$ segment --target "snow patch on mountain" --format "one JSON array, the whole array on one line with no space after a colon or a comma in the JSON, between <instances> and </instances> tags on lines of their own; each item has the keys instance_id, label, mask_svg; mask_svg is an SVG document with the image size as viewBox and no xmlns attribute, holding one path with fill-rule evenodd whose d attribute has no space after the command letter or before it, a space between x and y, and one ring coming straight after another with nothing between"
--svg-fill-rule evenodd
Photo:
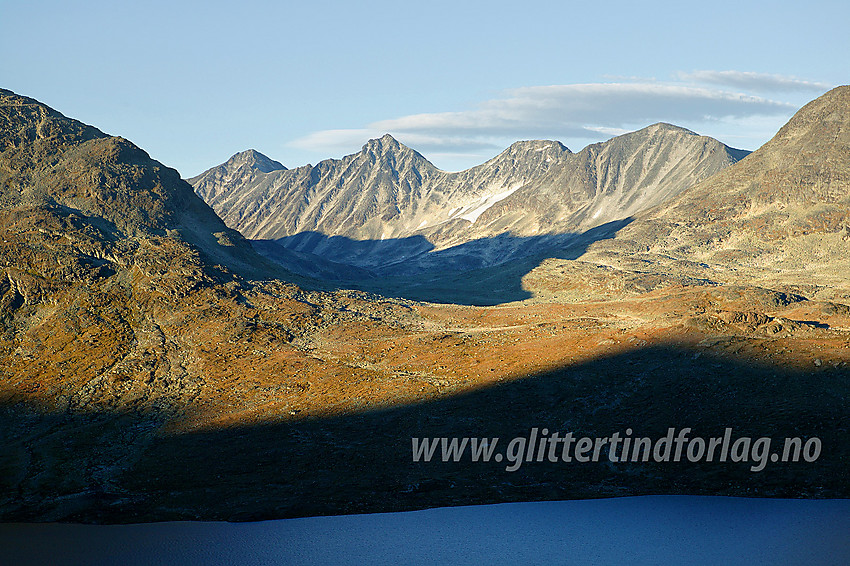
<instances>
[{"instance_id":1,"label":"snow patch on mountain","mask_svg":"<svg viewBox=\"0 0 850 566\"><path fill-rule=\"evenodd\" d=\"M505 191L484 197L478 201L460 209L459 212L452 216L467 220L473 223L487 210L500 201L503 200L511 195L524 185L522 183L516 183Z\"/></svg>"}]
</instances>

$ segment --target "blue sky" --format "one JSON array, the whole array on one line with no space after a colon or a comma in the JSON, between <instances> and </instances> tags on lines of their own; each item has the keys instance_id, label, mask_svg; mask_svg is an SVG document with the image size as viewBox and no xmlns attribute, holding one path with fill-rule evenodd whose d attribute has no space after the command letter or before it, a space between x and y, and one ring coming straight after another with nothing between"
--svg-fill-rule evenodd
<instances>
[{"instance_id":1,"label":"blue sky","mask_svg":"<svg viewBox=\"0 0 850 566\"><path fill-rule=\"evenodd\" d=\"M254 148L292 167L357 151L367 139L389 132L445 169L458 170L484 161L517 139L556 138L576 152L586 144L659 121L673 122L740 148L754 149L769 139L797 108L836 85L850 83L850 2L781 2L568 2L436 1L421 3L378 1L348 2L165 2L154 0L143 3L0 1L0 86L39 99L65 114L136 142L155 158L189 176L221 162L237 151Z\"/></svg>"}]
</instances>

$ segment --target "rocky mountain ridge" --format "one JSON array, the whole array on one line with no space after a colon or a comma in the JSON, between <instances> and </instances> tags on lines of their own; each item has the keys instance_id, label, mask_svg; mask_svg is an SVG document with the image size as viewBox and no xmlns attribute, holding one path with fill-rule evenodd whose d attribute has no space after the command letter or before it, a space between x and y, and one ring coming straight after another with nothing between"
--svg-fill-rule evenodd
<instances>
[{"instance_id":1,"label":"rocky mountain ridge","mask_svg":"<svg viewBox=\"0 0 850 566\"><path fill-rule=\"evenodd\" d=\"M575 154L556 140L519 141L484 164L456 173L441 171L416 152L388 135L368 142L359 153L290 170L259 171L223 164L189 180L196 190L230 226L252 240L270 241L290 250L383 273L398 273L400 264L431 269L432 260L419 265L428 253L476 242L476 257L485 257L483 265L490 265L529 253L523 245L504 246L504 236L535 239L534 247L563 244L564 235L574 235L608 222L620 220L659 203L744 157L747 152L727 147L720 142L668 124L658 124L593 145ZM482 256L479 248L488 241L499 243ZM483 263L470 258L472 266Z\"/></svg>"}]
</instances>

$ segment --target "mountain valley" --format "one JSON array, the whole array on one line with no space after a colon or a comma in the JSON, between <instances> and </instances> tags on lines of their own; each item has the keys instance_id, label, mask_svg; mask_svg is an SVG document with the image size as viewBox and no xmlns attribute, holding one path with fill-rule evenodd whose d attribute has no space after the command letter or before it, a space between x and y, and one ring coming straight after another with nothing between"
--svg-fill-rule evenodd
<instances>
[{"instance_id":1,"label":"mountain valley","mask_svg":"<svg viewBox=\"0 0 850 566\"><path fill-rule=\"evenodd\" d=\"M749 155L675 126L658 124L573 153L555 141L519 142L480 167L457 173L442 172L389 136L370 141L359 154L290 170L254 151L245 152L187 182L132 143L75 121L33 99L0 90L0 516L5 521L138 522L172 520L245 520L418 509L433 506L665 493L811 498L849 496L850 348L849 237L850 87L838 87L806 106L766 145ZM531 462L513 473L497 462L411 460L411 438L520 437L543 427L598 438L633 427L637 436L662 437L670 427L691 427L695 435L718 436L729 426L738 436L820 438L824 449L816 462L776 462L755 473L748 462Z\"/></svg>"}]
</instances>

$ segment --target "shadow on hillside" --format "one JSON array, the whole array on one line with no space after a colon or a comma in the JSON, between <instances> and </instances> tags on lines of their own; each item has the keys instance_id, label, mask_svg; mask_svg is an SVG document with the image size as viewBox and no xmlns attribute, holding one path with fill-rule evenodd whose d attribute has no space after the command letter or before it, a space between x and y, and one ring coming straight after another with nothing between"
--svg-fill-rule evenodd
<instances>
[{"instance_id":1,"label":"shadow on hillside","mask_svg":"<svg viewBox=\"0 0 850 566\"><path fill-rule=\"evenodd\" d=\"M328 236L315 232L305 232L277 240L256 240L252 243L258 252L297 274L316 279L335 288L353 288L388 296L442 303L488 306L530 298L531 294L522 287L522 278L545 258L577 259L595 242L614 237L618 231L631 222L629 218L604 224L582 233L550 234L526 237L520 237L505 233L438 250L423 236L378 240L354 240L341 236Z\"/></svg>"},{"instance_id":2,"label":"shadow on hillside","mask_svg":"<svg viewBox=\"0 0 850 566\"><path fill-rule=\"evenodd\" d=\"M420 403L323 418L312 418L173 435L149 435L162 415L134 414L46 414L22 403L0 407L2 438L0 521L21 521L50 519L119 522L188 519L252 520L326 514L396 511L438 506L648 494L701 494L786 497L850 497L850 476L848 443L850 368L832 368L806 372L670 345L632 351L467 392L433 398ZM726 427L732 428L732 439L771 437L771 452L781 452L784 437L819 438L823 449L816 462L768 462L762 471L751 471L753 449L745 462L610 462L603 449L599 463L551 462L529 448L517 471L505 471L508 461L472 462L468 454L458 462L442 462L439 450L431 462L413 462L411 438L498 437L497 452L505 453L511 438L529 437L533 428L591 437L609 437L615 432L654 439L665 437L669 428L692 427L691 437L722 437Z\"/></svg>"}]
</instances>

